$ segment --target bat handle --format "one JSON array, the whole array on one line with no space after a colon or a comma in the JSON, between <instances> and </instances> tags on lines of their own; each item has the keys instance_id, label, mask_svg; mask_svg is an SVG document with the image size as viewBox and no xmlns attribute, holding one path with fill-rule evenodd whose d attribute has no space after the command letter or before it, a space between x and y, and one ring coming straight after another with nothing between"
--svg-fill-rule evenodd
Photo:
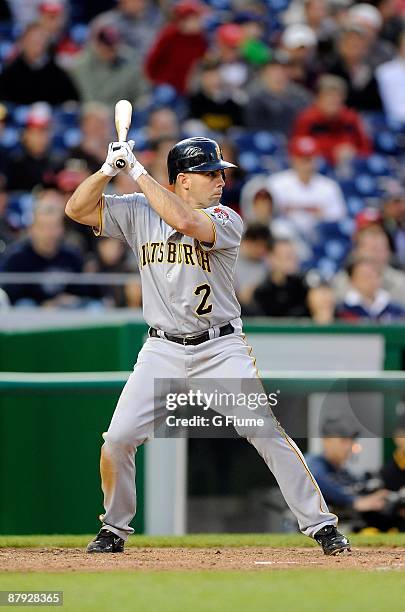
<instances>
[{"instance_id":1,"label":"bat handle","mask_svg":"<svg viewBox=\"0 0 405 612\"><path fill-rule=\"evenodd\" d=\"M127 165L127 164L126 160L122 158L119 158L115 160L114 165L116 169L120 170L124 169Z\"/></svg>"},{"instance_id":2,"label":"bat handle","mask_svg":"<svg viewBox=\"0 0 405 612\"><path fill-rule=\"evenodd\" d=\"M124 169L127 165L127 162L125 158L118 158L114 161L114 165L116 169L120 170ZM120 142L124 142L121 140L120 138ZM123 135L122 133L121 136ZM126 137L126 134L125 135ZM113 149L114 151L114 148Z\"/></svg>"}]
</instances>

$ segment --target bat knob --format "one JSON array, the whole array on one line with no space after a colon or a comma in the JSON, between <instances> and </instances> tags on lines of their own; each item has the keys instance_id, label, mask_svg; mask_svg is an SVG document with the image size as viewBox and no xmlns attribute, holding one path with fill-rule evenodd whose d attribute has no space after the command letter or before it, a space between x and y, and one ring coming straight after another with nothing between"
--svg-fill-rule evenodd
<instances>
[{"instance_id":1,"label":"bat knob","mask_svg":"<svg viewBox=\"0 0 405 612\"><path fill-rule=\"evenodd\" d=\"M126 163L125 159L117 159L115 162L115 167L120 170L126 167Z\"/></svg>"}]
</instances>

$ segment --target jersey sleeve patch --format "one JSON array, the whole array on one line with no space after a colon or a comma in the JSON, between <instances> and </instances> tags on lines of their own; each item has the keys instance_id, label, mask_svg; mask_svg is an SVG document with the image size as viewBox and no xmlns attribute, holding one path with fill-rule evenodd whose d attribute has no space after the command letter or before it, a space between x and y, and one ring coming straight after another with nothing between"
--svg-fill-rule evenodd
<instances>
[{"instance_id":1,"label":"jersey sleeve patch","mask_svg":"<svg viewBox=\"0 0 405 612\"><path fill-rule=\"evenodd\" d=\"M211 217L219 222L221 226L225 226L229 221L232 222L232 220L230 217L229 213L224 209L220 207L215 207L217 208L211 209L209 213Z\"/></svg>"}]
</instances>

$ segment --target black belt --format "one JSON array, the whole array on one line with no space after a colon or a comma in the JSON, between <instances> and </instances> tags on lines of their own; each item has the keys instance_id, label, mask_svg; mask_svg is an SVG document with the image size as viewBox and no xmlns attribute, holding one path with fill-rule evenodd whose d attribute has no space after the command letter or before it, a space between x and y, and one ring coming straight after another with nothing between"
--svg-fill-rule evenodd
<instances>
[{"instance_id":1,"label":"black belt","mask_svg":"<svg viewBox=\"0 0 405 612\"><path fill-rule=\"evenodd\" d=\"M207 341L210 340L209 332L205 331L198 335L185 337L175 336L168 334L164 332L163 334L165 339L183 345L198 345ZM229 323L219 328L219 337L225 336L234 333L234 327ZM150 337L160 337L157 330L151 327L148 333Z\"/></svg>"}]
</instances>

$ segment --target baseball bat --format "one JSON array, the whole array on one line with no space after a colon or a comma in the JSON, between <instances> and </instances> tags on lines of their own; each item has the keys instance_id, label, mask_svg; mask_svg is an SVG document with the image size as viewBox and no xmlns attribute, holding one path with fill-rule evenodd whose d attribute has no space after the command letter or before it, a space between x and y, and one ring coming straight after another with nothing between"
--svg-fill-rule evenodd
<instances>
[{"instance_id":1,"label":"baseball bat","mask_svg":"<svg viewBox=\"0 0 405 612\"><path fill-rule=\"evenodd\" d=\"M117 102L115 106L115 125L118 137L118 141L125 142L127 138L128 131L130 127L132 116L132 105L128 100L122 99ZM120 170L126 167L126 160L119 158L115 162L115 167Z\"/></svg>"}]
</instances>

